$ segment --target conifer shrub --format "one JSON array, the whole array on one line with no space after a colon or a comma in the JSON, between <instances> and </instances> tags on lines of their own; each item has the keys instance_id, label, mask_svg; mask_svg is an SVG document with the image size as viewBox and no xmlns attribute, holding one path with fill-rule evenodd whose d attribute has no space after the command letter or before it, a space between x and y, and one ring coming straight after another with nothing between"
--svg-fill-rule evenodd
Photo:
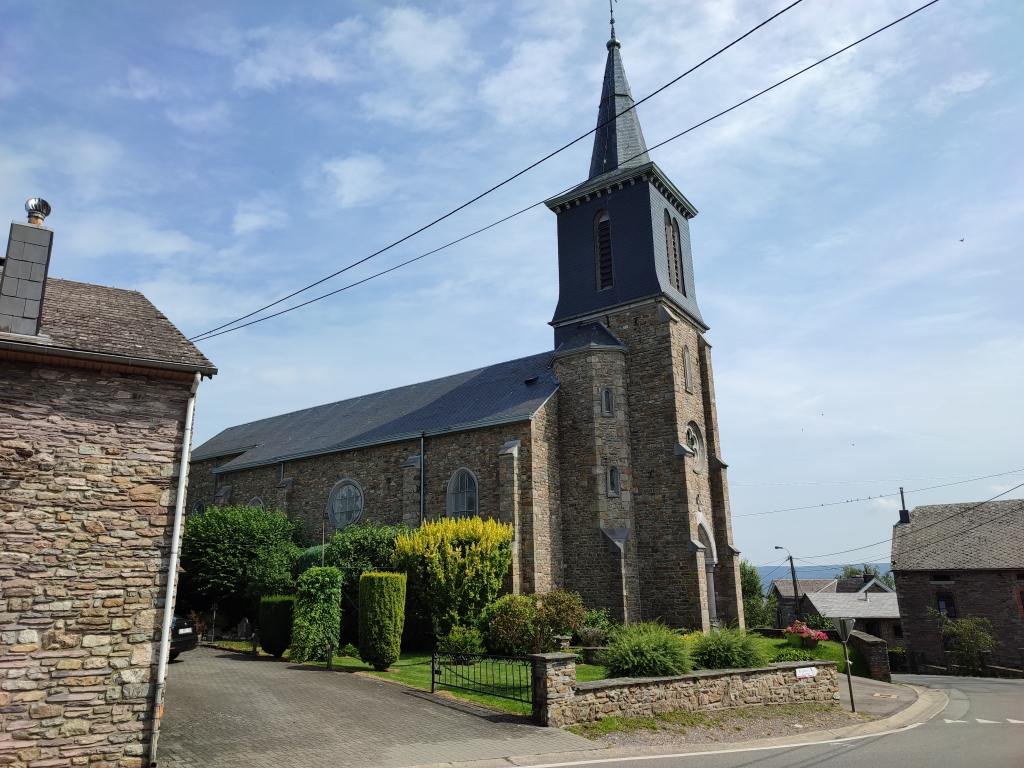
<instances>
[{"instance_id":1,"label":"conifer shrub","mask_svg":"<svg viewBox=\"0 0 1024 768\"><path fill-rule=\"evenodd\" d=\"M686 641L663 624L652 622L632 624L616 628L611 634L609 643L602 656L602 661L609 669L609 677L655 677L685 674L691 670L692 666Z\"/></svg>"},{"instance_id":2,"label":"conifer shrub","mask_svg":"<svg viewBox=\"0 0 1024 768\"><path fill-rule=\"evenodd\" d=\"M442 652L459 655L480 654L485 651L481 633L476 628L454 625L448 633L438 639L438 650Z\"/></svg>"},{"instance_id":3,"label":"conifer shrub","mask_svg":"<svg viewBox=\"0 0 1024 768\"><path fill-rule=\"evenodd\" d=\"M496 654L518 656L533 652L535 641L534 623L535 611L533 596L506 594L486 607L481 614L479 625L484 644L489 651Z\"/></svg>"},{"instance_id":4,"label":"conifer shrub","mask_svg":"<svg viewBox=\"0 0 1024 768\"><path fill-rule=\"evenodd\" d=\"M404 624L407 577L405 573L375 572L363 572L359 581L359 631L360 641L359 650L360 658L378 671L384 671L400 657L402 635Z\"/></svg>"},{"instance_id":5,"label":"conifer shrub","mask_svg":"<svg viewBox=\"0 0 1024 768\"><path fill-rule=\"evenodd\" d=\"M754 637L737 628L714 629L696 640L692 652L693 661L701 669L730 669L751 668L764 666L766 662L764 655Z\"/></svg>"},{"instance_id":6,"label":"conifer shrub","mask_svg":"<svg viewBox=\"0 0 1024 768\"><path fill-rule=\"evenodd\" d=\"M259 618L259 636L260 646L268 653L276 657L282 656L291 643L294 603L294 597L290 595L275 595L262 598L260 603Z\"/></svg>"},{"instance_id":7,"label":"conifer shrub","mask_svg":"<svg viewBox=\"0 0 1024 768\"><path fill-rule=\"evenodd\" d=\"M316 545L305 549L298 556L294 569L294 574L296 578L306 571L313 567L321 565L322 558L322 554L324 550L324 545Z\"/></svg>"},{"instance_id":8,"label":"conifer shrub","mask_svg":"<svg viewBox=\"0 0 1024 768\"><path fill-rule=\"evenodd\" d=\"M313 567L304 572L297 580L295 597L291 660L301 663L311 661L326 661L328 643L338 648L341 617L341 596L342 574L338 569L331 567Z\"/></svg>"},{"instance_id":9,"label":"conifer shrub","mask_svg":"<svg viewBox=\"0 0 1024 768\"><path fill-rule=\"evenodd\" d=\"M496 599L512 560L512 526L507 524L473 517L453 519L448 518L426 523L417 530L401 535L395 541L393 564L395 571L407 573L409 594L412 602L421 607L431 622L436 637L447 635L453 626L460 625L468 627L476 625L484 608Z\"/></svg>"}]
</instances>

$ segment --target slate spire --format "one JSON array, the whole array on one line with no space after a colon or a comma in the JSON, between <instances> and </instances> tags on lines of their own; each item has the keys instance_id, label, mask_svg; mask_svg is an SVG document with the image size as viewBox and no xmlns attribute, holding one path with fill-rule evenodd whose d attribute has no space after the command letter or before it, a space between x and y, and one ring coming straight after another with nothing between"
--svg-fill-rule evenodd
<instances>
[{"instance_id":1,"label":"slate spire","mask_svg":"<svg viewBox=\"0 0 1024 768\"><path fill-rule=\"evenodd\" d=\"M615 37L614 20L612 16L611 21L611 37L607 44L608 54L600 104L589 178L593 178L620 167L637 167L650 161L639 121L635 109L622 114L633 105L633 101L621 58L619 41Z\"/></svg>"}]
</instances>

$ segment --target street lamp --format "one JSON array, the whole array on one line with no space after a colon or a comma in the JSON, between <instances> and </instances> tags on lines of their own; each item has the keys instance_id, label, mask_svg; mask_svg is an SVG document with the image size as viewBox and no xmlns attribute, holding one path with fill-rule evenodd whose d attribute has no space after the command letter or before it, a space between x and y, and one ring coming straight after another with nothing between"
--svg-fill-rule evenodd
<instances>
[{"instance_id":1,"label":"street lamp","mask_svg":"<svg viewBox=\"0 0 1024 768\"><path fill-rule=\"evenodd\" d=\"M786 551L790 565L792 582L794 593L795 616L798 620L801 617L800 600L798 585L793 558L790 552L785 547L779 546L775 546L775 550L781 550Z\"/></svg>"}]
</instances>

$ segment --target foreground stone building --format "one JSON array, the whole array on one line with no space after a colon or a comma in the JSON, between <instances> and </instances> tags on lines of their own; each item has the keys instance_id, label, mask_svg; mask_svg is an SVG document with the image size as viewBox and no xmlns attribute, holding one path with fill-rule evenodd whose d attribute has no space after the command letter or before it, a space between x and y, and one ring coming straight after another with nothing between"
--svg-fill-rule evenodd
<instances>
[{"instance_id":1,"label":"foreground stone building","mask_svg":"<svg viewBox=\"0 0 1024 768\"><path fill-rule=\"evenodd\" d=\"M943 641L934 611L953 619L970 616L987 618L992 624L992 635L998 642L991 654L991 663L998 666L1021 669L1024 664L1024 499L971 503L919 506L910 511L901 510L901 521L893 527L892 564L905 642L911 655L912 670L926 665L945 666Z\"/></svg>"},{"instance_id":2,"label":"foreground stone building","mask_svg":"<svg viewBox=\"0 0 1024 768\"><path fill-rule=\"evenodd\" d=\"M200 376L212 376L217 369L139 292L49 278L53 231L41 225L50 208L42 201L30 201L30 223L13 222L4 261L0 265L0 765L45 768L74 765L136 767L148 762L154 719L158 637L163 618L172 526L188 406Z\"/></svg>"},{"instance_id":3,"label":"foreground stone building","mask_svg":"<svg viewBox=\"0 0 1024 768\"><path fill-rule=\"evenodd\" d=\"M559 586L581 592L588 606L607 608L622 620L660 619L677 626L708 628L712 622L743 623L737 549L733 546L726 471L720 446L708 330L697 305L688 228L697 210L649 158L614 35L610 41L589 180L546 204L557 217L560 297L553 317L554 350L445 378L265 419L225 430L193 451L189 508L198 511L213 503L263 504L305 519L312 535L319 536L324 511L335 529L362 520L415 525L441 516L480 515L510 522L516 531L512 589L540 593Z\"/></svg>"}]
</instances>

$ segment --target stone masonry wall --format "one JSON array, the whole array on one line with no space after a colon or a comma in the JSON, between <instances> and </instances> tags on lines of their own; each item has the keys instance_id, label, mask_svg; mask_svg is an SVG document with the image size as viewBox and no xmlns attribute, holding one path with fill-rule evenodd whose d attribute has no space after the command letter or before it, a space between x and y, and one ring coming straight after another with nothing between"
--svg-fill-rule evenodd
<instances>
[{"instance_id":1,"label":"stone masonry wall","mask_svg":"<svg viewBox=\"0 0 1024 768\"><path fill-rule=\"evenodd\" d=\"M1019 601L1018 590L1024 587L1024 580L1016 577L1023 571L951 571L952 583L932 582L932 572L898 571L894 573L904 636L904 643L909 652L916 654L924 653L929 664L945 665L937 622L927 609L937 609L937 596L939 592L952 593L958 616L974 616L988 618L992 623L992 636L1001 642L995 646L991 656L991 663L1000 666L1019 668L1023 664L1020 649L1024 647L1024 612Z\"/></svg>"},{"instance_id":2,"label":"stone masonry wall","mask_svg":"<svg viewBox=\"0 0 1024 768\"><path fill-rule=\"evenodd\" d=\"M601 720L607 717L648 718L656 714L677 711L703 711L772 704L809 703L837 703L839 699L837 664L828 661L779 663L768 668L700 671L681 676L643 679L620 678L584 683L576 683L574 658L566 654L543 654L532 657L534 665L534 719L545 726L560 727ZM796 678L797 669L816 668L815 677Z\"/></svg>"},{"instance_id":3,"label":"stone masonry wall","mask_svg":"<svg viewBox=\"0 0 1024 768\"><path fill-rule=\"evenodd\" d=\"M189 383L4 361L0 381L0 678L0 766L43 768L88 764L94 768L139 768L146 753L152 722L152 699L174 500Z\"/></svg>"},{"instance_id":4,"label":"stone masonry wall","mask_svg":"<svg viewBox=\"0 0 1024 768\"><path fill-rule=\"evenodd\" d=\"M534 416L531 427L532 443L532 466L522 480L522 519L529 520L532 529L533 567L533 582L529 591L546 592L562 586L564 580L563 563L564 555L560 498L560 461L558 437L558 415L559 401L557 393Z\"/></svg>"}]
</instances>

